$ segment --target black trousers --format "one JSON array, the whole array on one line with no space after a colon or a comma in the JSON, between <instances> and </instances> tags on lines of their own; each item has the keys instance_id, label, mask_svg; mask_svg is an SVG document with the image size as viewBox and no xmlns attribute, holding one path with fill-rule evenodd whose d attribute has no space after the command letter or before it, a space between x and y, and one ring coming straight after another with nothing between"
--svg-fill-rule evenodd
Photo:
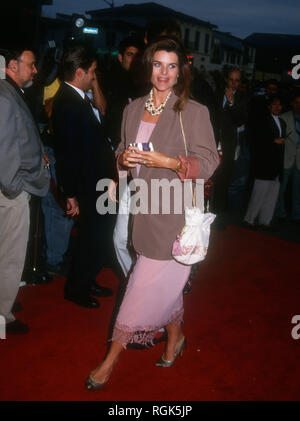
<instances>
[{"instance_id":1,"label":"black trousers","mask_svg":"<svg viewBox=\"0 0 300 421\"><path fill-rule=\"evenodd\" d=\"M72 257L70 272L65 285L65 293L81 296L88 296L92 283L105 264L112 249L112 240L114 224L114 216L109 214L103 215L98 214L96 208L96 200L91 200L84 198L78 199L80 211L78 230L78 234Z\"/></svg>"},{"instance_id":2,"label":"black trousers","mask_svg":"<svg viewBox=\"0 0 300 421\"><path fill-rule=\"evenodd\" d=\"M44 228L44 224L43 215L41 209L41 198L37 196L31 195L30 204L29 202L30 210L30 224L28 241L26 255L22 277L21 281L31 283L29 282L33 282L39 278L40 274L44 274L45 268L45 260L44 247L45 241Z\"/></svg>"},{"instance_id":3,"label":"black trousers","mask_svg":"<svg viewBox=\"0 0 300 421\"><path fill-rule=\"evenodd\" d=\"M223 153L220 165L217 170L214 176L214 182L211 196L210 211L216 214L221 214L225 211L227 207L228 197L228 192L229 186L232 180L234 165L235 143L231 143L231 144L223 148Z\"/></svg>"}]
</instances>

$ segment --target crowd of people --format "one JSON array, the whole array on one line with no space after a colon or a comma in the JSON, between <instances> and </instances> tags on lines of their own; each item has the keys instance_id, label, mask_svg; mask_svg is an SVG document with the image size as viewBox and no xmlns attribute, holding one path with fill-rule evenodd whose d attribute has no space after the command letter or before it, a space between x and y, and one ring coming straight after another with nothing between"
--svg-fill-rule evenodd
<instances>
[{"instance_id":1,"label":"crowd of people","mask_svg":"<svg viewBox=\"0 0 300 421\"><path fill-rule=\"evenodd\" d=\"M144 41L133 35L121 41L116 63L106 69L102 68L91 47L75 42L66 48L62 57L60 74L46 86L39 87L34 81L37 71L34 51L24 47L5 51L6 79L0 81L0 313L5 318L7 334L28 333L28 325L15 318L17 293L22 275L25 282L29 267L36 266L37 256L29 252L33 236L39 259L43 260L40 282L48 282L53 274L65 276L64 298L83 308L99 308L98 298L112 295L113 291L98 284L95 279L110 257L113 243L118 264L128 282L126 290L115 324L108 352L100 365L87 377L86 386L89 390L100 389L107 381L122 351L131 343L143 345L153 344L154 336L162 329L166 329L166 347L156 366L171 367L178 355L182 354L187 342L181 327L183 319L183 293L191 278L191 268L172 259L172 244L184 224L184 214L175 212L173 201L169 214L146 212L130 214L130 192L128 188L119 193L119 211L117 216L99 213L96 208L98 180L112 179L112 192L116 189L119 174L128 181L141 179L149 186L153 180L209 180L209 210L217 214L214 229L226 229L225 216L232 188L240 194L240 208L245 209L244 224L253 229L257 224L266 228L270 227L274 218L300 220L300 92L295 89L282 97L276 80L266 81L263 95L253 93L238 68L227 69L221 85L210 75L197 69L188 62L181 40L180 26L175 21L153 21L147 26ZM77 228L69 262L71 232L75 224ZM42 215L42 234L38 235L33 229ZM187 155L183 139L183 131L187 141ZM108 200L117 200L112 193ZM30 235L30 211L32 231Z\"/></svg>"}]
</instances>

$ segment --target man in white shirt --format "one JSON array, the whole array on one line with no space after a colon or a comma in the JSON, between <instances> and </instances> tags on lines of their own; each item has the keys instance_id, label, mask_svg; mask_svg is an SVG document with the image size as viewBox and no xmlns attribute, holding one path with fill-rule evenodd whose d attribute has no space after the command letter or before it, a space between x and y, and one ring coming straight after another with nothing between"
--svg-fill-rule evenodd
<instances>
[{"instance_id":1,"label":"man in white shirt","mask_svg":"<svg viewBox=\"0 0 300 421\"><path fill-rule=\"evenodd\" d=\"M290 217L293 221L300 222L300 92L296 92L293 97L291 102L292 110L285 113L280 116L287 124L287 135L285 143L284 156L284 168L277 206L276 214L279 218L286 219L288 216L288 212L286 204L286 197L287 187L290 180L292 183L291 195L292 203Z\"/></svg>"}]
</instances>

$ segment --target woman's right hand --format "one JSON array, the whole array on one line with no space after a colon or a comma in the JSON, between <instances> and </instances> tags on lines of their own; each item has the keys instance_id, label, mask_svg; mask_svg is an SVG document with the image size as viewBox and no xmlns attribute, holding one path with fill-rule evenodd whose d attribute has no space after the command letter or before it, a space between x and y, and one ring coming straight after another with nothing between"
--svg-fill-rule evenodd
<instances>
[{"instance_id":1,"label":"woman's right hand","mask_svg":"<svg viewBox=\"0 0 300 421\"><path fill-rule=\"evenodd\" d=\"M67 198L66 213L69 216L74 217L80 214L78 202L76 198L77 197L72 197L74 198Z\"/></svg>"},{"instance_id":2,"label":"woman's right hand","mask_svg":"<svg viewBox=\"0 0 300 421\"><path fill-rule=\"evenodd\" d=\"M127 149L121 154L120 155L118 159L118 164L125 167L130 168L135 168L137 164L142 163L143 159L142 155L140 155L138 148L134 147L130 147Z\"/></svg>"}]
</instances>

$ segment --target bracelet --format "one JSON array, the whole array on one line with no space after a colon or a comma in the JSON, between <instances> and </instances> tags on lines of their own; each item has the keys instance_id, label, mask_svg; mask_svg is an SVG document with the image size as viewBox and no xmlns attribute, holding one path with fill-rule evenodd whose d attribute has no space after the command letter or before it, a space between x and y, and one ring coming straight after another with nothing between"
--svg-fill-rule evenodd
<instances>
[{"instance_id":1,"label":"bracelet","mask_svg":"<svg viewBox=\"0 0 300 421\"><path fill-rule=\"evenodd\" d=\"M180 159L178 157L177 160L177 166L175 170L175 172L178 172L181 167L182 164Z\"/></svg>"}]
</instances>

